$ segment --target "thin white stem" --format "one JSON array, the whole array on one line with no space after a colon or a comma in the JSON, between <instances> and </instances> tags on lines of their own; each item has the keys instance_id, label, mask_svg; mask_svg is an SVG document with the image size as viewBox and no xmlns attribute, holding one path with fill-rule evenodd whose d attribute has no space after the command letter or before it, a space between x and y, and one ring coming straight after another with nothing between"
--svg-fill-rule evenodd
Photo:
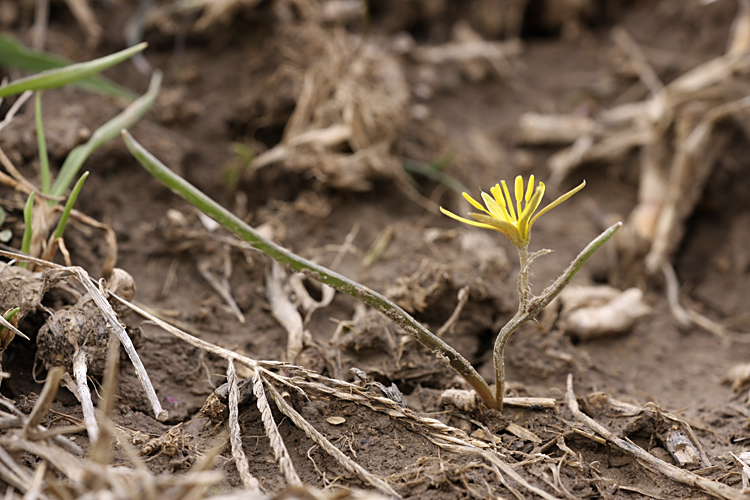
<instances>
[{"instance_id":1,"label":"thin white stem","mask_svg":"<svg viewBox=\"0 0 750 500\"><path fill-rule=\"evenodd\" d=\"M88 385L87 374L86 354L83 350L79 348L74 357L73 364L73 371L80 398L84 420L91 445L97 441L99 435L99 431L91 395Z\"/></svg>"}]
</instances>

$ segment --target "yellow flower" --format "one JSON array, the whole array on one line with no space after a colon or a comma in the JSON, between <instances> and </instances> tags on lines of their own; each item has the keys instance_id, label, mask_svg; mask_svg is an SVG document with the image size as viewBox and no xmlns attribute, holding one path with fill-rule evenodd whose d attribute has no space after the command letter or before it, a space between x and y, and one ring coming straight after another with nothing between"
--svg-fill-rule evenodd
<instances>
[{"instance_id":1,"label":"yellow flower","mask_svg":"<svg viewBox=\"0 0 750 500\"><path fill-rule=\"evenodd\" d=\"M484 207L467 193L463 193L464 197L472 206L485 213L469 213L476 220L470 220L459 216L441 207L442 213L461 222L474 226L498 231L506 235L514 245L520 248L524 248L529 244L531 227L539 217L569 198L585 186L585 181L575 188L558 198L539 212L533 215L541 203L545 190L544 182L540 182L534 190L534 176L530 175L528 186L524 194L524 184L522 176L517 176L515 180L515 204L504 180L490 189L492 196L482 191L482 198L486 207Z\"/></svg>"}]
</instances>

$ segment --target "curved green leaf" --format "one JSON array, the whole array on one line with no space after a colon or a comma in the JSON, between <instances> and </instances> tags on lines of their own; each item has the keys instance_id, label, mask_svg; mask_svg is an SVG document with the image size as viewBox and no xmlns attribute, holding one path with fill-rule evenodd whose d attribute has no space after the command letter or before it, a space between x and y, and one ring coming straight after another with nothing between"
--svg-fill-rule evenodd
<instances>
[{"instance_id":1,"label":"curved green leaf","mask_svg":"<svg viewBox=\"0 0 750 500\"><path fill-rule=\"evenodd\" d=\"M74 64L60 68L48 70L10 83L0 88L0 97L4 97L22 93L28 90L40 90L58 87L90 77L128 59L146 48L146 42L102 58L86 62Z\"/></svg>"}]
</instances>

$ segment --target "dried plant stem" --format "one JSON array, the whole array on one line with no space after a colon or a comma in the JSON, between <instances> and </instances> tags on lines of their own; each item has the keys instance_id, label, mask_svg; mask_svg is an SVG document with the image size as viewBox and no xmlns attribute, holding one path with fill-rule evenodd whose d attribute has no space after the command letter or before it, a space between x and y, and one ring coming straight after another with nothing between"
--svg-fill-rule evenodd
<instances>
[{"instance_id":1,"label":"dried plant stem","mask_svg":"<svg viewBox=\"0 0 750 500\"><path fill-rule=\"evenodd\" d=\"M2 131L12 120L21 108L26 102L33 94L33 91L27 90L15 101L6 114L5 118L0 122L0 131ZM29 183L26 181L27 185Z\"/></svg>"},{"instance_id":2,"label":"dried plant stem","mask_svg":"<svg viewBox=\"0 0 750 500\"><path fill-rule=\"evenodd\" d=\"M134 346L124 327L120 323L114 311L109 303L104 297L97 287L94 286L91 279L86 271L79 267L73 266L72 270L76 273L79 280L90 294L93 299L122 345L135 369L136 374L144 389L155 414L156 419L163 422L167 419L168 415L167 411L162 408L146 370L136 351Z\"/></svg>"},{"instance_id":3,"label":"dried plant stem","mask_svg":"<svg viewBox=\"0 0 750 500\"><path fill-rule=\"evenodd\" d=\"M216 345L212 344L187 333L180 329L164 321L140 307L110 292L111 296L141 316L148 319L158 326L176 337L193 346L227 360L240 363L254 370L258 367L258 363L252 359ZM280 361L278 365L284 365Z\"/></svg>"},{"instance_id":4,"label":"dried plant stem","mask_svg":"<svg viewBox=\"0 0 750 500\"><path fill-rule=\"evenodd\" d=\"M73 371L75 380L80 398L84 421L90 441L93 444L98 440L99 430L87 378L87 357L85 352L79 348L74 357L73 364Z\"/></svg>"},{"instance_id":5,"label":"dried plant stem","mask_svg":"<svg viewBox=\"0 0 750 500\"><path fill-rule=\"evenodd\" d=\"M129 357L135 369L137 375L151 404L157 420L162 421L167 420L168 412L162 408L149 377L136 351L131 339L118 319L116 314L99 289L95 286L93 281L84 269L76 266L65 267L60 265L15 252L0 250L0 255L25 262L29 262L44 268L55 269L60 278L75 275L86 289L116 335ZM0 321L5 327L12 326L7 322Z\"/></svg>"},{"instance_id":6,"label":"dried plant stem","mask_svg":"<svg viewBox=\"0 0 750 500\"><path fill-rule=\"evenodd\" d=\"M305 432L307 436L322 448L326 452L330 455L344 468L364 481L380 491L395 498L401 498L401 496L392 489L388 483L381 478L372 474L335 447L331 442L308 422L280 395L273 385L269 384L267 386L269 393L281 412L287 416L294 424Z\"/></svg>"},{"instance_id":7,"label":"dried plant stem","mask_svg":"<svg viewBox=\"0 0 750 500\"><path fill-rule=\"evenodd\" d=\"M226 277L218 278L210 271L210 265L208 260L198 261L197 268L201 275L226 303L232 311L240 323L244 324L246 320L235 300L232 295L231 288Z\"/></svg>"},{"instance_id":8,"label":"dried plant stem","mask_svg":"<svg viewBox=\"0 0 750 500\"><path fill-rule=\"evenodd\" d=\"M0 446L11 453L26 452L46 460L49 464L61 473L75 482L80 480L84 469L84 465L90 463L72 455L61 452L59 448L54 446L48 442L34 441L19 439L15 436L5 435L0 438ZM24 484L28 485L31 478Z\"/></svg>"},{"instance_id":9,"label":"dried plant stem","mask_svg":"<svg viewBox=\"0 0 750 500\"><path fill-rule=\"evenodd\" d=\"M117 436L113 431L114 425L108 425L104 422L112 423L110 419L116 402L117 382L117 374L119 373L120 341L115 337L111 335L108 341L107 353L96 419L98 438L94 440L89 451L89 460L105 466L112 462L113 454L113 439ZM93 485L102 481L94 475L86 474L84 481Z\"/></svg>"},{"instance_id":10,"label":"dried plant stem","mask_svg":"<svg viewBox=\"0 0 750 500\"><path fill-rule=\"evenodd\" d=\"M245 488L254 492L260 491L260 485L257 479L250 474L247 458L242 447L241 433L238 418L238 406L239 398L238 381L236 372L233 361L229 359L227 373L229 385L229 417L230 439L232 454L235 464Z\"/></svg>"},{"instance_id":11,"label":"dried plant stem","mask_svg":"<svg viewBox=\"0 0 750 500\"><path fill-rule=\"evenodd\" d=\"M511 489L512 487L504 476L508 477L531 492L546 500L560 500L543 490L532 485L527 481L509 464L500 459L496 453L473 446L466 443L456 442L445 442L448 440L439 439L435 439L435 437L426 435L427 439L440 448L462 455L472 455L481 457L494 466L500 473L499 480L504 484Z\"/></svg>"},{"instance_id":12,"label":"dried plant stem","mask_svg":"<svg viewBox=\"0 0 750 500\"><path fill-rule=\"evenodd\" d=\"M255 370L252 380L253 386L253 392L256 397L257 407L261 414L261 418L275 456L283 473L288 486L301 486L302 482L298 475L273 417L265 392L259 370Z\"/></svg>"},{"instance_id":13,"label":"dried plant stem","mask_svg":"<svg viewBox=\"0 0 750 500\"><path fill-rule=\"evenodd\" d=\"M470 287L466 285L459 290L457 298L458 298L458 302L452 314L444 324L437 332L437 336L442 338L447 333L453 331L462 311L469 299L469 291Z\"/></svg>"},{"instance_id":14,"label":"dried plant stem","mask_svg":"<svg viewBox=\"0 0 750 500\"><path fill-rule=\"evenodd\" d=\"M519 309L512 319L501 329L496 339L494 350L494 360L496 388L495 395L495 409L502 411L505 385L504 353L507 342L512 333L516 331L520 325L536 316L556 297L577 273L586 261L621 227L622 223L618 222L607 229L585 247L553 284L546 288L540 296L536 297L531 293L528 279L529 265L535 257L541 255L546 251L542 251L529 255L527 248L519 248L519 257L521 265L518 280L519 302Z\"/></svg>"},{"instance_id":15,"label":"dried plant stem","mask_svg":"<svg viewBox=\"0 0 750 500\"><path fill-rule=\"evenodd\" d=\"M457 371L474 389L488 407L495 407L495 399L487 383L463 356L413 318L407 312L379 293L344 276L306 259L300 257L286 249L266 239L240 219L173 172L152 155L124 129L121 134L129 150L148 172L179 195L254 247L277 261L322 283L328 285L361 301L376 309L402 328L417 341L428 348L447 364Z\"/></svg>"},{"instance_id":16,"label":"dried plant stem","mask_svg":"<svg viewBox=\"0 0 750 500\"><path fill-rule=\"evenodd\" d=\"M64 370L62 367L54 367L48 373L46 381L41 393L25 425L23 434L25 438L33 439L34 434L43 419L48 413L57 393Z\"/></svg>"},{"instance_id":17,"label":"dried plant stem","mask_svg":"<svg viewBox=\"0 0 750 500\"><path fill-rule=\"evenodd\" d=\"M30 472L25 468L16 463L15 459L4 449L0 447L0 478L8 484L21 492L25 492L27 489L32 477Z\"/></svg>"},{"instance_id":18,"label":"dried plant stem","mask_svg":"<svg viewBox=\"0 0 750 500\"><path fill-rule=\"evenodd\" d=\"M273 261L271 272L266 279L266 294L270 303L272 314L287 332L287 338L286 361L294 363L297 357L304 347L304 322L296 306L294 305L285 291L283 285L287 278L286 274L279 262Z\"/></svg>"},{"instance_id":19,"label":"dried plant stem","mask_svg":"<svg viewBox=\"0 0 750 500\"><path fill-rule=\"evenodd\" d=\"M36 468L29 488L23 498L23 500L35 500L40 497L42 486L47 469L47 463L43 460Z\"/></svg>"},{"instance_id":20,"label":"dried plant stem","mask_svg":"<svg viewBox=\"0 0 750 500\"><path fill-rule=\"evenodd\" d=\"M572 375L568 375L567 384L567 404L574 417L583 423L597 434L605 439L608 443L633 457L651 470L656 470L670 479L696 488L714 497L729 500L747 499L746 493L719 482L708 479L670 464L658 458L631 442L616 436L603 426L590 417L584 414L579 408L574 391Z\"/></svg>"}]
</instances>

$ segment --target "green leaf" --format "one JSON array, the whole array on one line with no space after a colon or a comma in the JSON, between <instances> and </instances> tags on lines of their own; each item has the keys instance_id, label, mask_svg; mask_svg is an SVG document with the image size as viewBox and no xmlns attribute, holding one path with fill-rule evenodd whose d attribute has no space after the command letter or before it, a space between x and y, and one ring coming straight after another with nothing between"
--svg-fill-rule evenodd
<instances>
[{"instance_id":1,"label":"green leaf","mask_svg":"<svg viewBox=\"0 0 750 500\"><path fill-rule=\"evenodd\" d=\"M6 322L10 322L16 315L20 310L20 307L16 307L7 311L3 317L4 318ZM0 335L4 334L6 329L4 325L0 324ZM0 340L0 344L5 343ZM12 336L11 339L12 341Z\"/></svg>"},{"instance_id":2,"label":"green leaf","mask_svg":"<svg viewBox=\"0 0 750 500\"><path fill-rule=\"evenodd\" d=\"M39 90L55 88L90 77L128 59L146 48L146 42L105 57L86 62L74 64L60 68L48 70L10 83L0 88L0 97L4 97L22 93L28 90Z\"/></svg>"},{"instance_id":3,"label":"green leaf","mask_svg":"<svg viewBox=\"0 0 750 500\"><path fill-rule=\"evenodd\" d=\"M458 180L442 171L451 161L445 160L449 155L451 160L453 156L450 153L432 163L424 163L408 159L403 159L403 167L409 174L419 174L429 178L445 186L455 192L460 193L468 191L468 188Z\"/></svg>"},{"instance_id":4,"label":"green leaf","mask_svg":"<svg viewBox=\"0 0 750 500\"><path fill-rule=\"evenodd\" d=\"M55 239L62 237L71 211L79 194L83 184L90 173L87 170L80 178L74 187L67 201L54 234Z\"/></svg>"},{"instance_id":5,"label":"green leaf","mask_svg":"<svg viewBox=\"0 0 750 500\"><path fill-rule=\"evenodd\" d=\"M23 234L21 251L26 254L29 254L33 233L33 216L34 192L32 191L29 196L23 210L24 222L24 232ZM27 262L22 262L18 264L21 267L27 267Z\"/></svg>"},{"instance_id":6,"label":"green leaf","mask_svg":"<svg viewBox=\"0 0 750 500\"><path fill-rule=\"evenodd\" d=\"M39 156L40 166L41 184L42 192L48 195L50 188L50 180L49 161L43 124L41 101L41 92L36 92L35 99L35 119Z\"/></svg>"},{"instance_id":7,"label":"green leaf","mask_svg":"<svg viewBox=\"0 0 750 500\"><path fill-rule=\"evenodd\" d=\"M51 196L63 196L83 164L93 152L107 142L118 136L121 130L131 127L151 108L158 94L162 79L160 71L155 71L152 76L148 91L129 105L124 111L97 129L92 135L88 142L73 149L66 159L50 192Z\"/></svg>"},{"instance_id":8,"label":"green leaf","mask_svg":"<svg viewBox=\"0 0 750 500\"><path fill-rule=\"evenodd\" d=\"M5 35L0 34L0 66L10 68L16 68L26 71L36 73L68 66L73 62L55 55L30 49L18 42ZM101 76L92 76L77 81L73 84L85 90L113 97L126 99L130 101L136 98L137 94Z\"/></svg>"}]
</instances>

